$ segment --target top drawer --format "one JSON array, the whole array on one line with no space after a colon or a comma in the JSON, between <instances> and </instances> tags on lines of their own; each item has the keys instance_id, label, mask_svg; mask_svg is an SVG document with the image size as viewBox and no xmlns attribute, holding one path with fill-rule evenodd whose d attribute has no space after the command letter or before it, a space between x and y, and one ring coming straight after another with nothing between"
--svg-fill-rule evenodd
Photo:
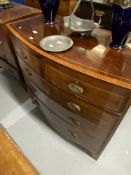
<instances>
[{"instance_id":1,"label":"top drawer","mask_svg":"<svg viewBox=\"0 0 131 175\"><path fill-rule=\"evenodd\" d=\"M31 67L38 75L42 76L42 68L40 60L40 56L38 55L33 51L18 41L18 42L14 40L13 43L14 41L14 48L17 55L18 57L19 55L22 60L23 58L24 63L25 61L27 65L28 63L29 67Z\"/></svg>"},{"instance_id":2,"label":"top drawer","mask_svg":"<svg viewBox=\"0 0 131 175\"><path fill-rule=\"evenodd\" d=\"M51 83L71 93L88 101L89 102L98 106L105 110L105 109L110 112L117 113L121 113L124 109L129 94L128 91L127 91L123 89L102 81L79 73L65 68L65 67L59 65L55 65L51 63L52 64L45 64L44 67L44 71L46 79Z\"/></svg>"}]
</instances>

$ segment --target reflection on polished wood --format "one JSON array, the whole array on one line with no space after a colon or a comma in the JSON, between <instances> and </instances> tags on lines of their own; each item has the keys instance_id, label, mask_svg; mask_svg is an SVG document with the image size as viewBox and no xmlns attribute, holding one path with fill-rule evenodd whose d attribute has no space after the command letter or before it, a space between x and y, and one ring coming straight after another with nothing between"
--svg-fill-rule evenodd
<instances>
[{"instance_id":1,"label":"reflection on polished wood","mask_svg":"<svg viewBox=\"0 0 131 175\"><path fill-rule=\"evenodd\" d=\"M131 58L131 53L130 49L126 49L121 51L117 51L109 47L109 43L111 42L111 32L103 29L97 29L93 32L91 37L80 37L80 35L76 33L72 32L63 25L63 19L58 17L58 23L54 26L51 27L47 25L44 25L44 21L43 14L23 21L12 24L13 28L10 29L14 34L32 48L42 55L48 57L48 59L58 62L59 64L63 64L72 69L93 77L124 87L131 90L131 61L130 56ZM41 39L46 36L51 34L62 34L70 36L74 42L73 48L65 52L57 53L53 53L51 54L47 52L42 51L38 45ZM39 33L34 35L33 30L37 31ZM33 36L33 39L29 38ZM25 37L21 37L21 35L24 36Z\"/></svg>"},{"instance_id":2,"label":"reflection on polished wood","mask_svg":"<svg viewBox=\"0 0 131 175\"><path fill-rule=\"evenodd\" d=\"M57 17L57 24L53 26L45 25L43 15L40 15L12 23L7 25L8 28L11 33L11 38L17 55L18 61L24 76L28 90L35 103L40 107L51 126L67 139L75 143L85 149L88 154L94 158L97 159L112 136L128 109L131 103L131 52L129 48L121 51L110 49L109 44L111 41L111 32L100 28L93 31L92 35L83 37L78 33L73 32L66 26L62 17ZM57 53L43 51L39 46L40 39L53 34L61 34L71 37L74 43L73 47L66 51ZM128 44L130 47L130 40Z\"/></svg>"}]
</instances>

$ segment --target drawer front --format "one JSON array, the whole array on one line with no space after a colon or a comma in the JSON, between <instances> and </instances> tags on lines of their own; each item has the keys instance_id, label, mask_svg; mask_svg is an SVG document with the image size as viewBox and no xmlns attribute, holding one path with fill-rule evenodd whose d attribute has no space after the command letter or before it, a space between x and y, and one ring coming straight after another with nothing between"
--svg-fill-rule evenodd
<instances>
[{"instance_id":1,"label":"drawer front","mask_svg":"<svg viewBox=\"0 0 131 175\"><path fill-rule=\"evenodd\" d=\"M18 57L22 57L20 58L23 59L24 63L25 61L27 65L28 64L38 75L42 77L42 66L40 60L40 56L39 56L34 52L28 49L29 48L25 49L26 46L22 46L20 43L18 46L18 43L15 43L14 48Z\"/></svg>"},{"instance_id":2,"label":"drawer front","mask_svg":"<svg viewBox=\"0 0 131 175\"><path fill-rule=\"evenodd\" d=\"M10 75L11 75L18 80L22 80L21 79L18 72L12 67L10 66L1 59L0 60L0 64L1 68L5 69L4 70L8 71Z\"/></svg>"},{"instance_id":3,"label":"drawer front","mask_svg":"<svg viewBox=\"0 0 131 175\"><path fill-rule=\"evenodd\" d=\"M45 87L43 82L44 80L30 68L20 57L18 57L18 61L22 71L25 78L30 80L36 84L40 89L44 89L45 91L45 88L48 92L48 88L46 88L46 85Z\"/></svg>"},{"instance_id":4,"label":"drawer front","mask_svg":"<svg viewBox=\"0 0 131 175\"><path fill-rule=\"evenodd\" d=\"M67 123L58 117L51 111L46 107L37 99L36 98L37 103L44 114L50 125L61 134L71 141L75 142L76 143L87 150L87 151L91 156L95 158L96 154L97 155L103 144L103 143L96 140L91 137L86 135L82 133L76 129L67 124Z\"/></svg>"},{"instance_id":5,"label":"drawer front","mask_svg":"<svg viewBox=\"0 0 131 175\"><path fill-rule=\"evenodd\" d=\"M91 105L86 104L87 106L87 108L85 110L85 114L82 114L81 113L76 111L76 113L72 112L67 109L69 109L67 105L60 95L60 98L55 96L60 93L61 95L61 91L58 91L60 90L56 88L51 86L50 84L44 81L43 89L44 93L35 85L31 82L30 81L28 85L32 91L45 105L46 102L46 104L49 108L54 110L54 112L62 118L66 120L68 120L68 122L76 127L77 125L84 129L86 126L85 122L84 121L90 122L100 128L102 128L108 131L108 132L103 133L102 135L105 135L101 138L105 138L107 135L107 134L113 127L116 123L117 121L117 117L115 117L96 108ZM45 97L45 93L46 94L52 98L55 100L52 100L49 98ZM82 120L82 125L81 124L80 126L81 121ZM54 102L57 101L58 103ZM82 115L82 117L81 119L81 115ZM65 93L64 95L66 96ZM85 121L84 118L86 119ZM61 102L62 100L63 102ZM90 108L91 106L91 110ZM62 107L63 106L65 107Z\"/></svg>"},{"instance_id":6,"label":"drawer front","mask_svg":"<svg viewBox=\"0 0 131 175\"><path fill-rule=\"evenodd\" d=\"M116 91L115 86L111 85L107 85L107 82L105 86L105 84L98 80L96 80L96 83L94 78L89 78L87 75L86 77L83 75L73 71L65 69L64 67L46 64L45 63L44 68L45 76L48 81L54 85L61 88L66 91L84 99L100 107L105 110L105 109L110 112L118 113L122 111L123 110L126 103L127 97L124 92L120 93L119 92L119 88L118 86Z\"/></svg>"},{"instance_id":7,"label":"drawer front","mask_svg":"<svg viewBox=\"0 0 131 175\"><path fill-rule=\"evenodd\" d=\"M1 43L0 44L0 57L12 66L17 69L18 69L17 64L15 58L15 57L12 52L9 46L9 43L7 42L3 42Z\"/></svg>"},{"instance_id":8,"label":"drawer front","mask_svg":"<svg viewBox=\"0 0 131 175\"><path fill-rule=\"evenodd\" d=\"M36 86L32 85L32 83L30 83L30 87L28 87L32 90L36 97L40 99L44 105L54 112L57 116L61 118L69 124L74 128L83 133L96 139L100 141L105 141L108 136L110 131L111 131L112 127L111 126L108 130L103 128L97 127L97 125L95 125L87 120L69 111L61 106L39 90ZM107 124L108 126L108 123Z\"/></svg>"}]
</instances>

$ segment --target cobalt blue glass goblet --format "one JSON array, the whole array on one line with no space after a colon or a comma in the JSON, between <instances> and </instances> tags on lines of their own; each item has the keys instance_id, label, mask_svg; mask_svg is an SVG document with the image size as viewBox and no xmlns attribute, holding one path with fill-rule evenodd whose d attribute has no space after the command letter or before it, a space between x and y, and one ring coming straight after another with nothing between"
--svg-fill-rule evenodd
<instances>
[{"instance_id":1,"label":"cobalt blue glass goblet","mask_svg":"<svg viewBox=\"0 0 131 175\"><path fill-rule=\"evenodd\" d=\"M124 8L119 5L115 4L113 4L113 9L112 26L112 43L110 45L111 48L118 49L122 49L126 47L126 43L128 36L128 35L131 30L131 7Z\"/></svg>"},{"instance_id":2,"label":"cobalt blue glass goblet","mask_svg":"<svg viewBox=\"0 0 131 175\"><path fill-rule=\"evenodd\" d=\"M56 23L55 18L57 14L59 6L59 0L39 0L41 8L43 12L45 19L45 23L48 24L52 25Z\"/></svg>"}]
</instances>

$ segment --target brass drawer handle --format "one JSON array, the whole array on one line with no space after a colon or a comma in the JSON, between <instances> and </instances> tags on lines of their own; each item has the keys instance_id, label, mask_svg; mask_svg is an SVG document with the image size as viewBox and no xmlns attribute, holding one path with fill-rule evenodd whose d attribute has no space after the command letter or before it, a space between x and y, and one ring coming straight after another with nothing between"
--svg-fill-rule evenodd
<instances>
[{"instance_id":1,"label":"brass drawer handle","mask_svg":"<svg viewBox=\"0 0 131 175\"><path fill-rule=\"evenodd\" d=\"M40 106L39 102L35 99L32 100L33 104L37 104L35 105Z\"/></svg>"},{"instance_id":2,"label":"brass drawer handle","mask_svg":"<svg viewBox=\"0 0 131 175\"><path fill-rule=\"evenodd\" d=\"M74 132L70 132L71 136L73 136L73 138L78 139L79 139L79 136Z\"/></svg>"},{"instance_id":3,"label":"brass drawer handle","mask_svg":"<svg viewBox=\"0 0 131 175\"><path fill-rule=\"evenodd\" d=\"M3 59L8 63L8 60L6 56L7 55L3 55Z\"/></svg>"},{"instance_id":4,"label":"brass drawer handle","mask_svg":"<svg viewBox=\"0 0 131 175\"><path fill-rule=\"evenodd\" d=\"M77 112L78 110L80 112L81 111L81 107L73 102L68 102L67 105L69 108L70 109L73 111Z\"/></svg>"},{"instance_id":5,"label":"brass drawer handle","mask_svg":"<svg viewBox=\"0 0 131 175\"><path fill-rule=\"evenodd\" d=\"M0 67L0 71L1 73L4 69L1 65Z\"/></svg>"},{"instance_id":6,"label":"brass drawer handle","mask_svg":"<svg viewBox=\"0 0 131 175\"><path fill-rule=\"evenodd\" d=\"M24 55L24 59L27 60L28 59L27 55Z\"/></svg>"},{"instance_id":7,"label":"brass drawer handle","mask_svg":"<svg viewBox=\"0 0 131 175\"><path fill-rule=\"evenodd\" d=\"M31 76L32 76L32 73L28 72L28 75Z\"/></svg>"},{"instance_id":8,"label":"brass drawer handle","mask_svg":"<svg viewBox=\"0 0 131 175\"><path fill-rule=\"evenodd\" d=\"M30 86L33 92L37 92L37 91L31 83Z\"/></svg>"},{"instance_id":9,"label":"brass drawer handle","mask_svg":"<svg viewBox=\"0 0 131 175\"><path fill-rule=\"evenodd\" d=\"M69 118L76 126L80 126L80 121L78 121L75 119L71 117Z\"/></svg>"},{"instance_id":10,"label":"brass drawer handle","mask_svg":"<svg viewBox=\"0 0 131 175\"><path fill-rule=\"evenodd\" d=\"M29 76L32 76L32 74L26 67L25 69Z\"/></svg>"},{"instance_id":11,"label":"brass drawer handle","mask_svg":"<svg viewBox=\"0 0 131 175\"><path fill-rule=\"evenodd\" d=\"M8 69L9 73L14 74L14 71L12 69L8 68L7 71Z\"/></svg>"},{"instance_id":12,"label":"brass drawer handle","mask_svg":"<svg viewBox=\"0 0 131 175\"><path fill-rule=\"evenodd\" d=\"M82 87L75 83L72 83L68 84L68 87L70 91L76 94L81 94L85 91L84 90Z\"/></svg>"}]
</instances>

